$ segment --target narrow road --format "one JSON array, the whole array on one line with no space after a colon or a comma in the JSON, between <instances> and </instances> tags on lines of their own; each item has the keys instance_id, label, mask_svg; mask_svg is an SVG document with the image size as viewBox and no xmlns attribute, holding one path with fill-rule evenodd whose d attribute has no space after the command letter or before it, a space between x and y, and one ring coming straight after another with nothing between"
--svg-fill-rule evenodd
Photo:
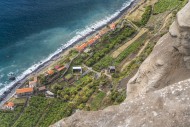
<instances>
[{"instance_id":1,"label":"narrow road","mask_svg":"<svg viewBox=\"0 0 190 127\"><path fill-rule=\"evenodd\" d=\"M129 20L125 20L129 23L138 31L140 30L140 28L134 24L134 23Z\"/></svg>"},{"instance_id":2,"label":"narrow road","mask_svg":"<svg viewBox=\"0 0 190 127\"><path fill-rule=\"evenodd\" d=\"M93 72L97 74L99 79L100 76L101 78L101 73L96 71L91 68L93 67L89 67L84 64L82 65L88 69L88 70Z\"/></svg>"}]
</instances>

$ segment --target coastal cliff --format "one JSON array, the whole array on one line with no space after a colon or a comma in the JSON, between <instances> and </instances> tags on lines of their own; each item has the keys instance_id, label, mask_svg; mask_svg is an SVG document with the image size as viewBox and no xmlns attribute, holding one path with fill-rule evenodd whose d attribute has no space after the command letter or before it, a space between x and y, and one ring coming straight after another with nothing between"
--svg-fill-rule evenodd
<instances>
[{"instance_id":1,"label":"coastal cliff","mask_svg":"<svg viewBox=\"0 0 190 127\"><path fill-rule=\"evenodd\" d=\"M103 110L87 112L88 111L78 111L73 115L58 122L50 127L100 127L125 127L123 126L132 127L141 127L139 126L148 127L156 127L165 126L170 127L174 126L183 127L190 126L190 111L189 107L190 103L190 78L189 80L190 74L190 14L188 10L190 10L190 1L182 10L178 12L175 22L171 26L168 33L161 37L157 43L149 57L144 61L135 75L127 84L127 98L122 104L115 106L111 106Z\"/></svg>"}]
</instances>

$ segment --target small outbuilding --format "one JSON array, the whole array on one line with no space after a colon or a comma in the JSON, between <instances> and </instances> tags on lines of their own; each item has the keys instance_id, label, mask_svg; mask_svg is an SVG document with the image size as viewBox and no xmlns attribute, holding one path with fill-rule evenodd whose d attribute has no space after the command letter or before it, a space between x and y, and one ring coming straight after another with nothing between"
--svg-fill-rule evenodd
<instances>
[{"instance_id":1,"label":"small outbuilding","mask_svg":"<svg viewBox=\"0 0 190 127\"><path fill-rule=\"evenodd\" d=\"M38 90L40 92L45 92L46 90L46 86L41 86L43 87L39 87Z\"/></svg>"},{"instance_id":2,"label":"small outbuilding","mask_svg":"<svg viewBox=\"0 0 190 127\"><path fill-rule=\"evenodd\" d=\"M109 66L108 70L110 74L111 73L115 73L116 71L116 70L115 66Z\"/></svg>"},{"instance_id":3,"label":"small outbuilding","mask_svg":"<svg viewBox=\"0 0 190 127\"><path fill-rule=\"evenodd\" d=\"M114 23L110 24L109 26L111 30L115 30L116 26L116 24Z\"/></svg>"},{"instance_id":4,"label":"small outbuilding","mask_svg":"<svg viewBox=\"0 0 190 127\"><path fill-rule=\"evenodd\" d=\"M53 93L50 91L46 91L45 93L46 97L52 97L50 98L54 97L54 93Z\"/></svg>"},{"instance_id":5,"label":"small outbuilding","mask_svg":"<svg viewBox=\"0 0 190 127\"><path fill-rule=\"evenodd\" d=\"M54 74L54 70L48 70L47 73L49 75L53 75Z\"/></svg>"},{"instance_id":6,"label":"small outbuilding","mask_svg":"<svg viewBox=\"0 0 190 127\"><path fill-rule=\"evenodd\" d=\"M37 80L38 82L37 77L34 77L33 81L29 81L29 87L32 88L37 86Z\"/></svg>"},{"instance_id":7,"label":"small outbuilding","mask_svg":"<svg viewBox=\"0 0 190 127\"><path fill-rule=\"evenodd\" d=\"M4 104L3 109L8 110L14 110L15 104L12 102L8 102Z\"/></svg>"},{"instance_id":8,"label":"small outbuilding","mask_svg":"<svg viewBox=\"0 0 190 127\"><path fill-rule=\"evenodd\" d=\"M82 67L73 67L73 73L82 73Z\"/></svg>"}]
</instances>

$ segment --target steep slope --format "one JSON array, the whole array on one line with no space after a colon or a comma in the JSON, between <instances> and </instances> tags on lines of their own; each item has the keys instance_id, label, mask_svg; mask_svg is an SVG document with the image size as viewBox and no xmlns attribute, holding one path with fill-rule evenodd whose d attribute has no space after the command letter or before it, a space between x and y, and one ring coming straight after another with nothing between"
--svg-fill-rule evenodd
<instances>
[{"instance_id":1,"label":"steep slope","mask_svg":"<svg viewBox=\"0 0 190 127\"><path fill-rule=\"evenodd\" d=\"M139 69L136 75L129 81L128 88L127 93L128 91L129 98L152 91L160 89L172 84L189 78L190 76L190 22L190 12L188 11L190 8L190 3L189 3L177 14L177 18L176 20L171 26L169 32L160 39L157 43L153 51L150 56L146 59Z\"/></svg>"},{"instance_id":2,"label":"steep slope","mask_svg":"<svg viewBox=\"0 0 190 127\"><path fill-rule=\"evenodd\" d=\"M190 78L190 26L190 1L177 15L176 21L171 25L169 32L160 39L154 49L150 56L146 59L140 67L136 75L131 79L127 85L127 93L128 97L123 103L117 106L112 106L100 111L92 112L79 111L70 117L64 119L51 126L54 127L117 127L153 127L151 126L157 127L164 126L171 127L175 126L182 127L190 127Z\"/></svg>"}]
</instances>

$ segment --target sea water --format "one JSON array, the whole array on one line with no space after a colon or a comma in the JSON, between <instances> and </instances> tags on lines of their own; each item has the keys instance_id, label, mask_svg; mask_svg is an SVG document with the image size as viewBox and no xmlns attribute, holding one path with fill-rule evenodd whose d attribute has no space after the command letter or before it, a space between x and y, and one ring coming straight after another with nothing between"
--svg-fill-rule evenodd
<instances>
[{"instance_id":1,"label":"sea water","mask_svg":"<svg viewBox=\"0 0 190 127\"><path fill-rule=\"evenodd\" d=\"M15 76L17 81L21 79L26 75L34 71L37 67L50 59L55 55L60 52L65 48L74 43L79 39L109 22L112 19L119 15L120 12L128 6L134 0L0 0L0 67L0 94L5 90L11 86L14 82L9 81L10 76Z\"/></svg>"}]
</instances>

